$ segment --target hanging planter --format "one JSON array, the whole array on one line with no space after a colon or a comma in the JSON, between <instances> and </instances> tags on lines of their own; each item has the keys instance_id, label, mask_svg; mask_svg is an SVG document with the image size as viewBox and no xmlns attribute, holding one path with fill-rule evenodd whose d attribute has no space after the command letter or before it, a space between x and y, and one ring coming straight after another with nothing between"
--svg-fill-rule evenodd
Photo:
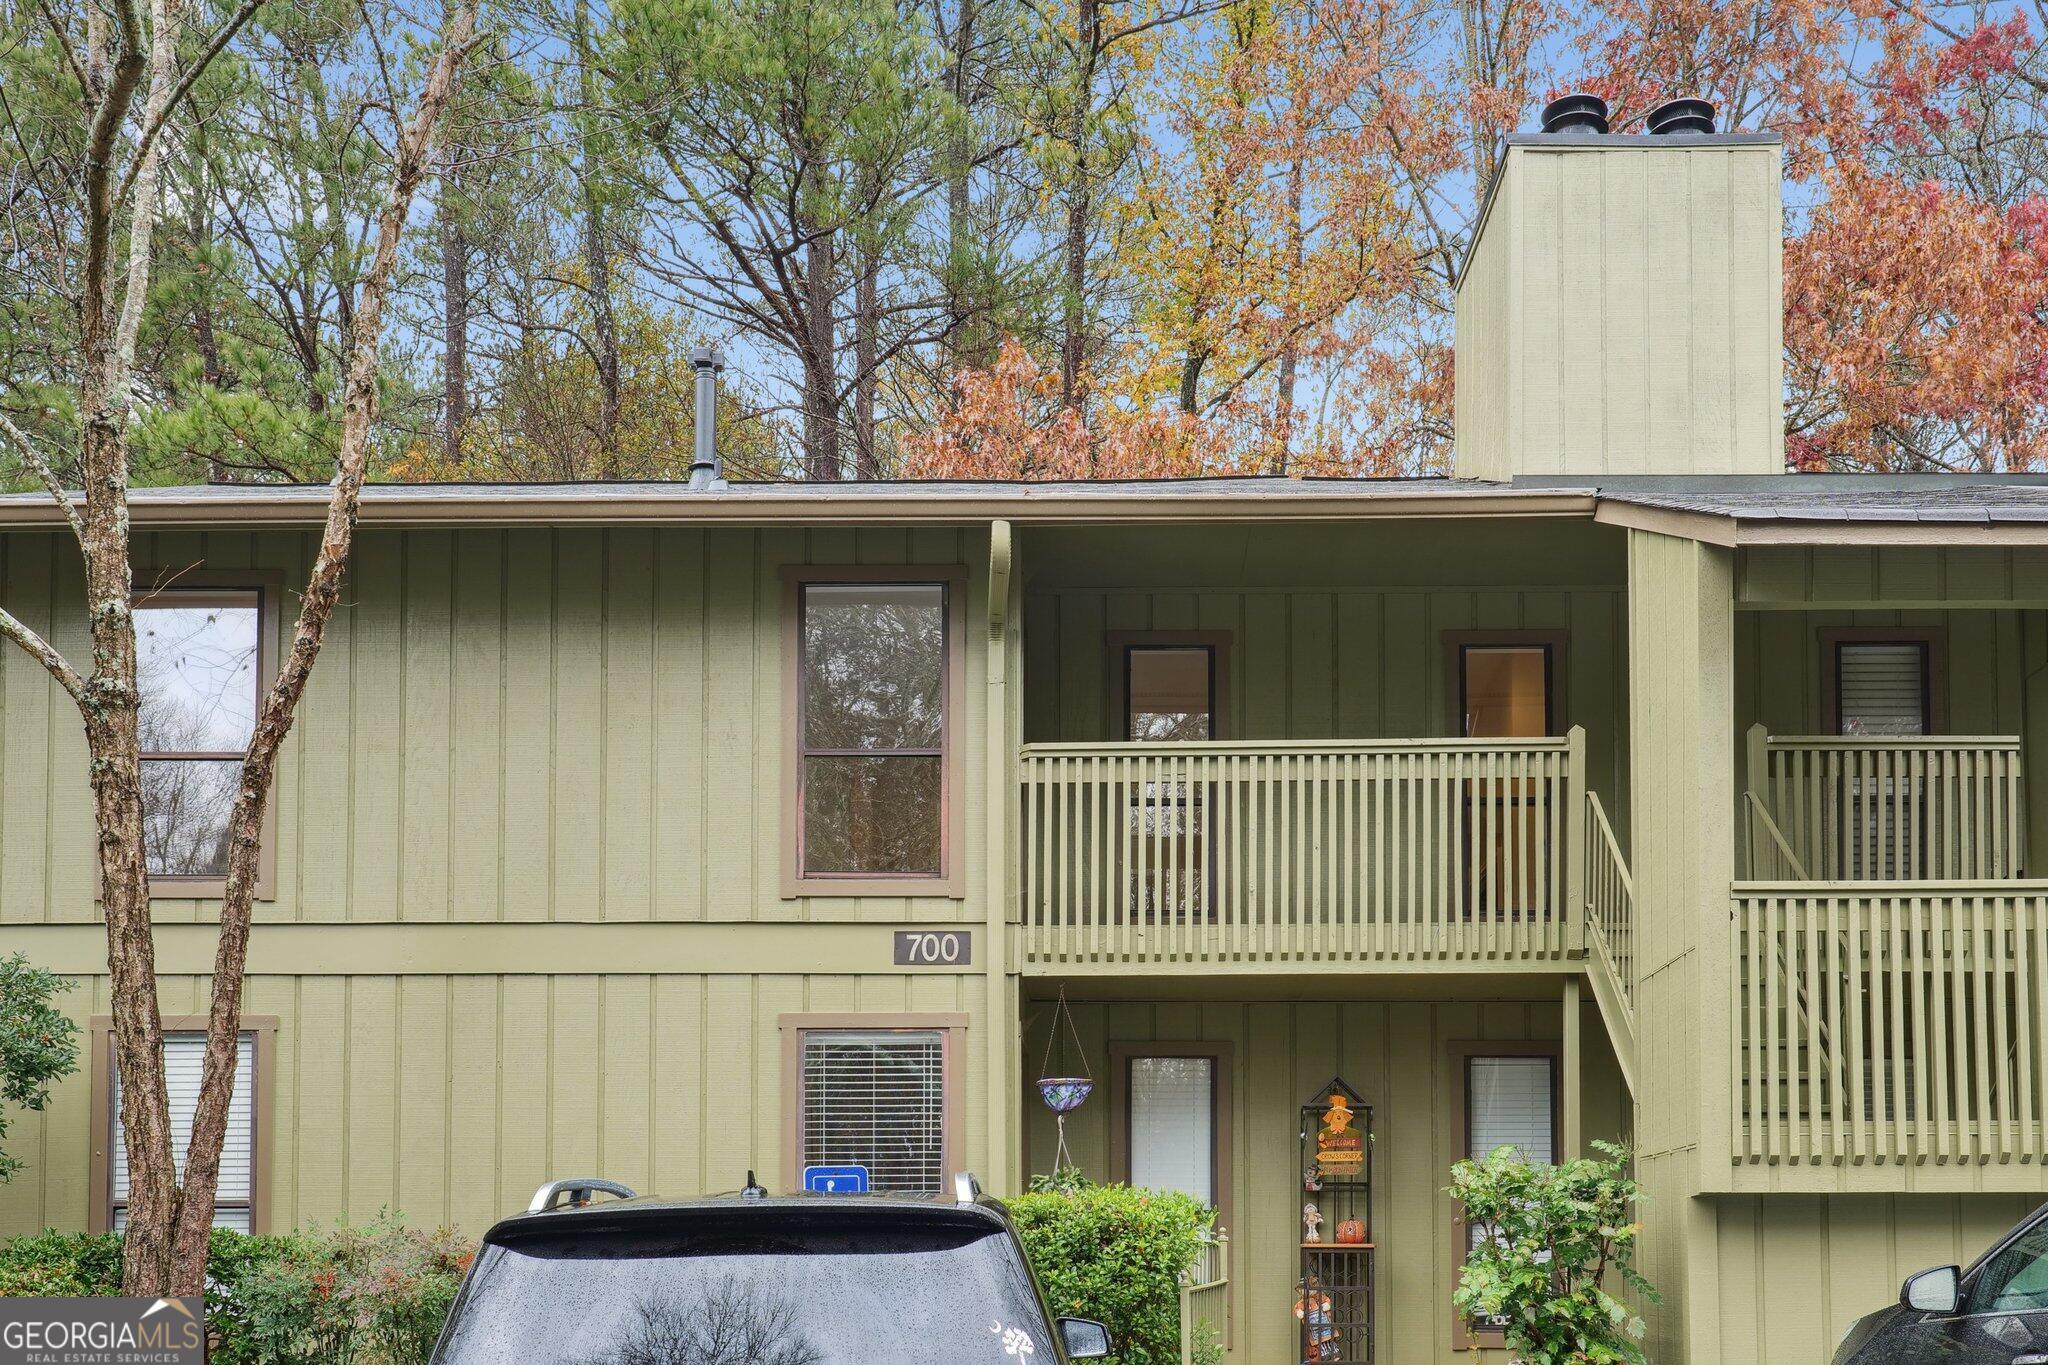
<instances>
[{"instance_id":1,"label":"hanging planter","mask_svg":"<svg viewBox=\"0 0 2048 1365\"><path fill-rule=\"evenodd\" d=\"M1095 1083L1088 1077L1043 1077L1036 1084L1047 1107L1057 1114L1062 1115L1075 1111L1091 1094Z\"/></svg>"},{"instance_id":2,"label":"hanging planter","mask_svg":"<svg viewBox=\"0 0 2048 1365\"><path fill-rule=\"evenodd\" d=\"M1074 1164L1065 1140L1064 1123L1066 1115L1079 1108L1092 1094L1094 1084L1078 1032L1062 986L1059 993L1046 1052L1041 1064L1042 1075L1037 1084L1042 1100L1056 1116L1057 1138L1055 1172L1069 1168ZM1078 1075L1053 1074L1056 1049L1059 1071L1066 1071L1065 1044L1067 1035L1072 1037L1080 1063ZM1063 1022L1067 1032L1060 1031Z\"/></svg>"}]
</instances>

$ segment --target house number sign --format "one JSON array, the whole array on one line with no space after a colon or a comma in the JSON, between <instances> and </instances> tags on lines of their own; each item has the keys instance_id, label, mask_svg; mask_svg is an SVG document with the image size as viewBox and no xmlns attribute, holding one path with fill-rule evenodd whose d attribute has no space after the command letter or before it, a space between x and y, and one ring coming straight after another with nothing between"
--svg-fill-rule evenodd
<instances>
[{"instance_id":1,"label":"house number sign","mask_svg":"<svg viewBox=\"0 0 2048 1365\"><path fill-rule=\"evenodd\" d=\"M972 963L972 937L970 931L895 931L894 936L894 964L900 966L966 966Z\"/></svg>"}]
</instances>

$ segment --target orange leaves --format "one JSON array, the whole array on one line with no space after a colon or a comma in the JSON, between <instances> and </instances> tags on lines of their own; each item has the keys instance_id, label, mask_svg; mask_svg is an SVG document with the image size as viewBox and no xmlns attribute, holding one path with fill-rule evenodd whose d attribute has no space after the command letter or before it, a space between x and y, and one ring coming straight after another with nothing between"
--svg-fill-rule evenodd
<instances>
[{"instance_id":1,"label":"orange leaves","mask_svg":"<svg viewBox=\"0 0 2048 1365\"><path fill-rule=\"evenodd\" d=\"M1949 186L1843 169L1827 177L1828 198L1814 211L1807 231L1786 245L1786 341L1795 396L1787 451L1802 468L1863 464L1882 467L2029 468L2048 464L2048 247L2048 201L2032 197L2005 214Z\"/></svg>"}]
</instances>

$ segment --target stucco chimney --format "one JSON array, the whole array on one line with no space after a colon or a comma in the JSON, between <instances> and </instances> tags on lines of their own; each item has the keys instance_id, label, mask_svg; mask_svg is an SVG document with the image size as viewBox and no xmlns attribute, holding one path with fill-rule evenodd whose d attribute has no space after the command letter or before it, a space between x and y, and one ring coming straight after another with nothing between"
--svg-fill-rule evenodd
<instances>
[{"instance_id":1,"label":"stucco chimney","mask_svg":"<svg viewBox=\"0 0 2048 1365\"><path fill-rule=\"evenodd\" d=\"M1456 297L1455 469L1459 476L1504 481L1519 475L1774 473L1783 471L1780 140L1774 135L1683 132L1605 136L1582 130L1512 136L1458 282Z\"/></svg>"}]
</instances>

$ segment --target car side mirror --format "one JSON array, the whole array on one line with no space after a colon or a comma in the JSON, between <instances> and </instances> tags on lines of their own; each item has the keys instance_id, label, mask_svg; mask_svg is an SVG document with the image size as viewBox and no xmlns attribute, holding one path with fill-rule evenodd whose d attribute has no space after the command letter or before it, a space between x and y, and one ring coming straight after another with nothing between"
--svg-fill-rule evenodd
<instances>
[{"instance_id":1,"label":"car side mirror","mask_svg":"<svg viewBox=\"0 0 2048 1365\"><path fill-rule=\"evenodd\" d=\"M1112 1349L1111 1337L1106 1327L1100 1322L1080 1318L1062 1317L1057 1322L1067 1355L1072 1360L1100 1359L1110 1356Z\"/></svg>"},{"instance_id":2,"label":"car side mirror","mask_svg":"<svg viewBox=\"0 0 2048 1365\"><path fill-rule=\"evenodd\" d=\"M1903 1283L1900 1299L1903 1306L1916 1311L1944 1314L1954 1313L1960 1305L1960 1269L1955 1264L1918 1272Z\"/></svg>"}]
</instances>

